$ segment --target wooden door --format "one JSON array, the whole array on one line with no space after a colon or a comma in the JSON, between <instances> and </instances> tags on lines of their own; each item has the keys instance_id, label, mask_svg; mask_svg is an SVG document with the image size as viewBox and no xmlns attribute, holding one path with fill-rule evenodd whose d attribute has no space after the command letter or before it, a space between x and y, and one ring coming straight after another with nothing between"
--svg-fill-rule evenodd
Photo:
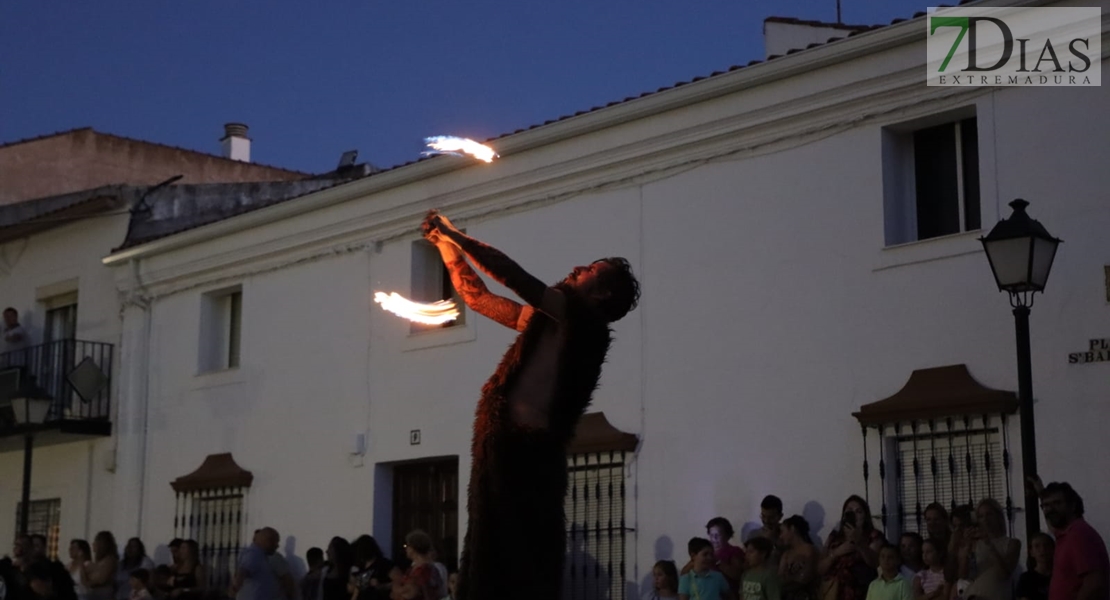
<instances>
[{"instance_id":1,"label":"wooden door","mask_svg":"<svg viewBox=\"0 0 1110 600\"><path fill-rule=\"evenodd\" d=\"M399 560L404 557L404 539L406 534L415 529L422 529L431 536L441 562L450 570L457 569L459 544L458 531L458 498L459 492L458 457L451 457L394 465L393 470L393 496L392 555Z\"/></svg>"}]
</instances>

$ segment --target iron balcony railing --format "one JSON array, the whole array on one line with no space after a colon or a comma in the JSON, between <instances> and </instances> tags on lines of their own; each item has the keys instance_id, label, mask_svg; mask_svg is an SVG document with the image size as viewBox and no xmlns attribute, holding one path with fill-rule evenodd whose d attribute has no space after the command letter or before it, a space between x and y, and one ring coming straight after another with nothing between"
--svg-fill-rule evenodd
<instances>
[{"instance_id":1,"label":"iron balcony railing","mask_svg":"<svg viewBox=\"0 0 1110 600\"><path fill-rule=\"evenodd\" d=\"M77 340L61 340L28 347L24 349L0 353L0 428L11 413L11 399L26 394L52 400L45 422L106 420L110 417L111 379L114 345L106 343Z\"/></svg>"}]
</instances>

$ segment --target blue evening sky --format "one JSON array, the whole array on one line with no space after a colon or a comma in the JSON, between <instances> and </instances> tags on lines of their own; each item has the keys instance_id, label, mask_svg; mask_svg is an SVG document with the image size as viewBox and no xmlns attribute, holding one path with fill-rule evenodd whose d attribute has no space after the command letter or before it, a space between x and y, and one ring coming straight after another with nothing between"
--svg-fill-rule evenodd
<instances>
[{"instance_id":1,"label":"blue evening sky","mask_svg":"<svg viewBox=\"0 0 1110 600\"><path fill-rule=\"evenodd\" d=\"M425 135L450 134L483 139L762 57L762 19L771 15L835 21L835 0L323 0L10 0L0 10L0 143L80 127L216 153L224 122L237 121L249 124L254 161L314 172L331 170L344 150L359 149L359 158L384 167L419 158ZM843 0L843 21L874 25L925 10L929 2L914 0Z\"/></svg>"}]
</instances>

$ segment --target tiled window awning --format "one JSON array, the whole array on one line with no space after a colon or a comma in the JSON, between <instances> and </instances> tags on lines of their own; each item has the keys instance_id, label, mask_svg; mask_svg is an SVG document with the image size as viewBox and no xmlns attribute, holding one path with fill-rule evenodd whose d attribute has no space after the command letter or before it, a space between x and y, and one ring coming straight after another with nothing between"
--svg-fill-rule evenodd
<instances>
[{"instance_id":1,"label":"tiled window awning","mask_svg":"<svg viewBox=\"0 0 1110 600\"><path fill-rule=\"evenodd\" d=\"M877 455L880 517L885 532L923 531L925 509L930 505L939 505L953 511L959 505L973 506L984 498L994 498L1003 505L1012 531L1014 508L1012 498L1007 417L1017 412L1019 404L1015 393L984 387L972 377L965 364L914 370L902 389L890 397L863 406L852 415L860 422L864 449L863 474L865 495L871 503L871 459ZM869 431L876 433L874 442L869 441Z\"/></svg>"},{"instance_id":2,"label":"tiled window awning","mask_svg":"<svg viewBox=\"0 0 1110 600\"><path fill-rule=\"evenodd\" d=\"M230 453L208 455L201 466L191 473L177 478L170 484L176 493L183 493L224 488L241 488L250 487L253 481L253 474L239 466Z\"/></svg>"},{"instance_id":3,"label":"tiled window awning","mask_svg":"<svg viewBox=\"0 0 1110 600\"><path fill-rule=\"evenodd\" d=\"M584 414L578 424L576 430L567 450L568 454L604 452L631 452L635 450L638 444L637 435L620 431L609 423L603 412Z\"/></svg>"},{"instance_id":4,"label":"tiled window awning","mask_svg":"<svg viewBox=\"0 0 1110 600\"><path fill-rule=\"evenodd\" d=\"M206 572L206 584L209 589L225 589L231 584L234 566L238 563L240 550L245 546L244 541L252 539L244 533L248 523L246 513L248 492L253 481L253 474L239 466L230 453L210 454L196 470L173 481L171 485L175 493L174 534L177 538L196 542L201 563L209 566Z\"/></svg>"},{"instance_id":5,"label":"tiled window awning","mask_svg":"<svg viewBox=\"0 0 1110 600\"><path fill-rule=\"evenodd\" d=\"M1019 408L1016 393L988 388L977 382L970 374L965 364L915 370L901 390L889 397L860 407L859 411L852 414L862 425L867 426L953 417L976 416L987 414L1015 414Z\"/></svg>"}]
</instances>

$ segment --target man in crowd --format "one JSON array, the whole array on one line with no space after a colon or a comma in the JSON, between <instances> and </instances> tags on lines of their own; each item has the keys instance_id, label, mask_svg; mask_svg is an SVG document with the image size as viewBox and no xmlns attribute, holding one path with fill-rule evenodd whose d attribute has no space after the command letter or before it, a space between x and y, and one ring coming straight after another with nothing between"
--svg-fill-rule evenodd
<instances>
[{"instance_id":1,"label":"man in crowd","mask_svg":"<svg viewBox=\"0 0 1110 600\"><path fill-rule=\"evenodd\" d=\"M1084 504L1078 493L1067 482L1053 482L1041 488L1039 480L1032 484L1038 489L1045 520L1055 533L1056 541L1052 575L1049 587L1049 600L1108 600L1110 596L1110 559L1103 539L1084 519Z\"/></svg>"},{"instance_id":2,"label":"man in crowd","mask_svg":"<svg viewBox=\"0 0 1110 600\"><path fill-rule=\"evenodd\" d=\"M775 495L766 495L761 502L760 511L761 528L752 532L749 536L748 541L757 537L766 538L772 542L773 550L769 558L772 565L777 567L780 558L785 549L781 540L781 523L783 516L783 501Z\"/></svg>"},{"instance_id":3,"label":"man in crowd","mask_svg":"<svg viewBox=\"0 0 1110 600\"><path fill-rule=\"evenodd\" d=\"M29 344L29 337L26 331L19 322L19 315L16 309L10 307L5 309L2 314L2 324L0 324L0 361L0 368L19 366L27 365L26 349Z\"/></svg>"},{"instance_id":4,"label":"man in crowd","mask_svg":"<svg viewBox=\"0 0 1110 600\"><path fill-rule=\"evenodd\" d=\"M282 597L283 593L278 576L274 571L270 558L278 550L280 539L278 532L272 528L266 526L256 533L252 542L239 558L239 563L232 582L231 593L237 600L272 600Z\"/></svg>"}]
</instances>

